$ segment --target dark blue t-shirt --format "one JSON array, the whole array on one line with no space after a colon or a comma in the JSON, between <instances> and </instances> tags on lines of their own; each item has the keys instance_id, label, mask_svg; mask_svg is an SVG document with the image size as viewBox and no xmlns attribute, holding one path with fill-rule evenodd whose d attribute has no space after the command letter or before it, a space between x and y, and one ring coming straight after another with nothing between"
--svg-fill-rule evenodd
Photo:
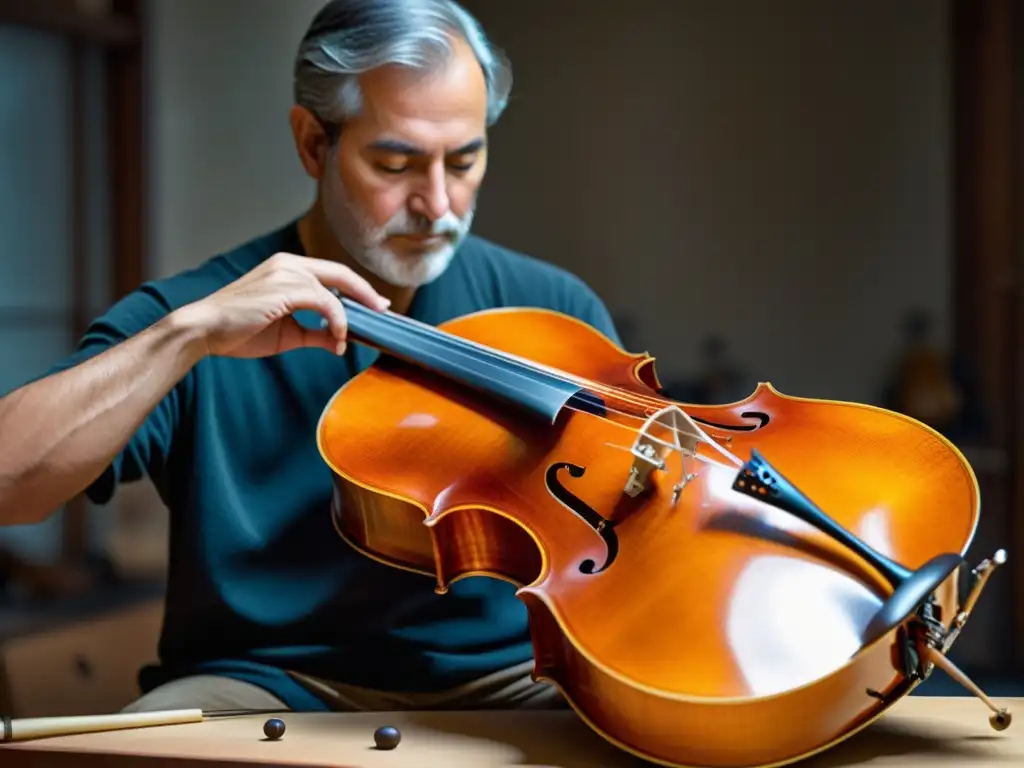
<instances>
[{"instance_id":1,"label":"dark blue t-shirt","mask_svg":"<svg viewBox=\"0 0 1024 768\"><path fill-rule=\"evenodd\" d=\"M108 502L117 484L150 476L170 512L170 555L165 619L159 649L159 664L144 668L139 676L143 692L176 677L201 673L228 675L262 685L297 710L324 707L285 673L292 670L324 679L383 690L438 690L532 658L526 612L509 583L480 576L457 581L444 596L435 594L432 579L382 565L350 549L334 531L330 517L331 473L317 450L316 427L322 411L337 390L376 359L377 353L354 342L342 358L314 348L256 360L211 357L199 362L157 406L121 454L87 492L94 503ZM598 297L581 281L563 270L470 236L442 276L417 292L409 315L433 325L483 308L535 305L573 315L618 341L610 316ZM141 286L91 325L75 354L58 368L74 365L145 329L170 311L211 294L279 251L303 253L295 222L186 272ZM300 315L300 322L318 326L317 315Z\"/></svg>"}]
</instances>

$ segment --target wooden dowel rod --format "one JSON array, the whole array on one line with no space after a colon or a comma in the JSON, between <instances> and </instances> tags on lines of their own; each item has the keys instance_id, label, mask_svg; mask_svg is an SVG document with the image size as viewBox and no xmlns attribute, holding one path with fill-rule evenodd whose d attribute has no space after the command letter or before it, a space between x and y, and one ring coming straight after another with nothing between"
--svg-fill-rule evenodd
<instances>
[{"instance_id":1,"label":"wooden dowel rod","mask_svg":"<svg viewBox=\"0 0 1024 768\"><path fill-rule=\"evenodd\" d=\"M201 722L205 719L203 709L180 709L162 711L100 715L27 718L3 718L3 732L0 742L14 742L42 738L147 727Z\"/></svg>"}]
</instances>

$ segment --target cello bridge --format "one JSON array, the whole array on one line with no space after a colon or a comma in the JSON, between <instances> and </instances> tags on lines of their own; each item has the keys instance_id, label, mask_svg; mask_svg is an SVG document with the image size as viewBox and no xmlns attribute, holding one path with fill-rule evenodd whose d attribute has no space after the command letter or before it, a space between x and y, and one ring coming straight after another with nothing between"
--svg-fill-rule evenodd
<instances>
[{"instance_id":1,"label":"cello bridge","mask_svg":"<svg viewBox=\"0 0 1024 768\"><path fill-rule=\"evenodd\" d=\"M633 499L649 489L651 476L654 471L664 471L667 466L667 458L674 452L679 452L681 459L681 478L672 488L672 504L676 503L685 487L697 475L689 471L690 459L696 458L698 446L704 434L692 419L676 406L670 405L651 415L640 429L630 450L633 460L623 492Z\"/></svg>"}]
</instances>

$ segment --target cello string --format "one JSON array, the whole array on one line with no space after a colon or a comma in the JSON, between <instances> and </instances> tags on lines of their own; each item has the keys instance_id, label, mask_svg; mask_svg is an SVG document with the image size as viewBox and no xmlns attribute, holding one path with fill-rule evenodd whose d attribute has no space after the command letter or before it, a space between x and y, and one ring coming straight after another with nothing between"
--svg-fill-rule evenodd
<instances>
[{"instance_id":1,"label":"cello string","mask_svg":"<svg viewBox=\"0 0 1024 768\"><path fill-rule=\"evenodd\" d=\"M663 398L639 394L625 388L602 384L585 378L568 373L562 370L455 335L436 327L392 311L375 312L347 299L341 299L349 311L377 317L401 330L407 330L438 342L469 350L502 363L511 363L533 373L542 373L564 382L576 384L607 394L615 394L633 405L665 406L666 402Z\"/></svg>"},{"instance_id":2,"label":"cello string","mask_svg":"<svg viewBox=\"0 0 1024 768\"><path fill-rule=\"evenodd\" d=\"M698 443L708 445L718 450L735 462L735 467L720 463L698 453L684 451L681 446L660 442L675 452L692 457L698 460L728 469L733 469L743 465L743 461L709 437L694 434L672 426L664 425L658 425L677 435L682 434L690 438L694 438ZM628 432L632 435L640 435L643 431L623 423L605 418L605 422ZM566 405L565 410L587 416L594 416L590 412L571 406ZM623 414L630 418L637 418L627 414Z\"/></svg>"},{"instance_id":3,"label":"cello string","mask_svg":"<svg viewBox=\"0 0 1024 768\"><path fill-rule=\"evenodd\" d=\"M401 325L401 330L413 330L417 335L424 336L431 341L445 343L479 352L483 355L507 364L509 362L532 373L540 372L562 381L578 384L585 389L589 386L595 389L606 391L632 405L636 400L654 403L663 407L676 404L664 399L640 398L630 391L614 387L600 386L581 377L566 378L563 372L540 366L531 360L524 360L514 355L505 356L496 350L462 338L445 334L437 329L393 313L383 313L391 324ZM701 431L684 430L674 426L661 424L676 437L682 434L701 443L710 445L737 466L741 466L742 462L717 442ZM643 417L611 407L605 401L603 410L632 421L646 421ZM636 435L641 434L642 430L633 428L605 417L605 420ZM566 405L567 410L594 416L589 412ZM668 444L671 450L682 452L680 444ZM703 461L708 461L706 457L693 454Z\"/></svg>"},{"instance_id":4,"label":"cello string","mask_svg":"<svg viewBox=\"0 0 1024 768\"><path fill-rule=\"evenodd\" d=\"M624 388L603 384L509 353L451 334L436 327L391 311L375 312L347 299L341 299L349 311L375 316L402 330L407 330L436 342L462 348L503 364L511 363L530 372L543 374L564 382L578 385L594 394L608 394L629 405L655 407L676 406L685 414L681 406L658 396L645 396ZM683 435L713 447L738 465L743 465L741 460L701 431L696 434L672 425L659 424L676 436ZM604 402L604 410L637 421L645 421L645 417L613 408ZM609 419L605 419L639 435L643 430L636 430ZM571 410L582 413L588 412L567 406ZM669 446L674 450L678 446Z\"/></svg>"},{"instance_id":5,"label":"cello string","mask_svg":"<svg viewBox=\"0 0 1024 768\"><path fill-rule=\"evenodd\" d=\"M511 363L531 372L544 374L564 382L579 385L594 394L613 395L623 402L633 405L662 408L672 404L683 410L682 406L657 395L646 395L621 387L601 383L531 360L487 346L472 340L463 338L417 320L388 310L373 313L402 330L409 330L438 342L469 350L503 363ZM342 299L348 308L357 307L356 311L368 313L372 312L358 304ZM643 421L645 417L621 411L615 411L621 415Z\"/></svg>"}]
</instances>

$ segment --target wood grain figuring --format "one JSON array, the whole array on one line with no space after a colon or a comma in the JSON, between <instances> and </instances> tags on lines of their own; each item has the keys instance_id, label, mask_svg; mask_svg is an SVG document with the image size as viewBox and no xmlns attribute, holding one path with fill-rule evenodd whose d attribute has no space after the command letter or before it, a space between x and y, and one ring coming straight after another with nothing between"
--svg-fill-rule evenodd
<instances>
[{"instance_id":1,"label":"wood grain figuring","mask_svg":"<svg viewBox=\"0 0 1024 768\"><path fill-rule=\"evenodd\" d=\"M663 404L645 382L657 381L650 357L626 354L587 326L552 312L500 310L469 315L442 327L445 331L603 385L608 419L567 408L553 424L522 416L420 369L387 360L349 381L325 410L319 430L320 451L336 475L335 523L343 537L370 557L424 573L441 592L455 579L483 573L516 580L531 620L538 676L558 684L584 721L620 748L669 765L742 766L790 762L844 737L886 709L873 692L901 696L910 688L897 664L896 632L861 650L859 633L892 590L883 578L859 558L804 522L729 490L737 470L703 463L675 505L670 496L683 468L680 454L670 455L666 472L653 474L653 491L632 501L622 493L633 458L628 450L645 418ZM792 398L762 385L747 401L727 406L682 406L719 442L745 461L755 448L838 522L877 550L912 570L940 553L966 551L978 522L977 480L960 453L938 434L908 418L867 406ZM558 497L551 481L604 517L618 548ZM955 573L938 593L946 626L958 609Z\"/></svg>"},{"instance_id":2,"label":"wood grain figuring","mask_svg":"<svg viewBox=\"0 0 1024 768\"><path fill-rule=\"evenodd\" d=\"M54 738L35 742L0 745L0 760L6 768L159 768L222 768L270 764L290 768L331 766L335 768L613 768L642 768L646 764L606 744L568 711L417 712L338 714L282 714L287 730L281 741L268 742L261 731L265 717L244 717L187 724ZM910 697L896 705L890 715L842 744L801 764L802 768L850 768L867 764L889 768L999 768L1024 765L1024 731L1014 728L998 734L988 729L984 708L974 699ZM383 752L373 749L373 731L385 723L399 727L403 739L395 751ZM781 731L793 726L780 718L775 727Z\"/></svg>"}]
</instances>

